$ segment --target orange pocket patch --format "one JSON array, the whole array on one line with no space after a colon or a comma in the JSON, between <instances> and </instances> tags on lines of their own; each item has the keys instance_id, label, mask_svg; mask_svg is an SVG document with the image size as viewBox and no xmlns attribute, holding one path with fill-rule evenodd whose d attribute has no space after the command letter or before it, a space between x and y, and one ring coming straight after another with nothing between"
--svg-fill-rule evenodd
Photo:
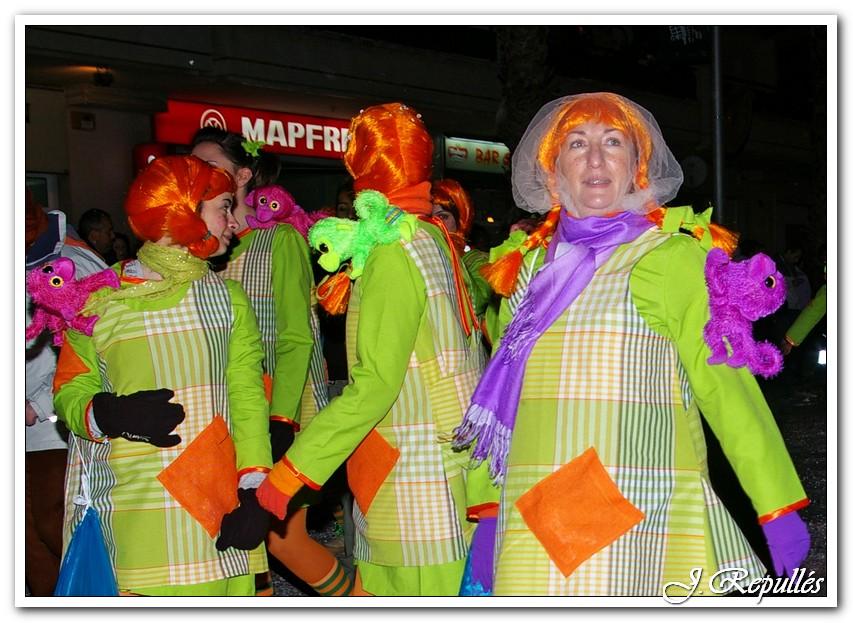
<instances>
[{"instance_id":1,"label":"orange pocket patch","mask_svg":"<svg viewBox=\"0 0 853 623\"><path fill-rule=\"evenodd\" d=\"M374 428L355 450L347 462L347 476L349 486L362 512L366 514L378 490L390 473L400 456L400 451L389 444Z\"/></svg>"},{"instance_id":2,"label":"orange pocket patch","mask_svg":"<svg viewBox=\"0 0 853 623\"><path fill-rule=\"evenodd\" d=\"M180 455L158 474L157 478L170 493L190 515L200 523L212 538L217 536L223 516L238 506L237 487L236 451L224 419L218 415L187 447Z\"/></svg>"},{"instance_id":3,"label":"orange pocket patch","mask_svg":"<svg viewBox=\"0 0 853 623\"><path fill-rule=\"evenodd\" d=\"M567 577L583 562L627 532L645 518L644 514L624 498L600 461L594 447L589 449L538 483L520 497L515 504L524 520L560 571Z\"/></svg>"}]
</instances>

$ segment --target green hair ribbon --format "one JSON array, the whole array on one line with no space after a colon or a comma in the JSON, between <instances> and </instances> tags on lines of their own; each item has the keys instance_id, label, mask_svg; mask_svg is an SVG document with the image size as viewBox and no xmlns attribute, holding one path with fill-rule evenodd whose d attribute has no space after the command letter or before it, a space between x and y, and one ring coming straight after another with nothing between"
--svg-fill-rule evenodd
<instances>
[{"instance_id":1,"label":"green hair ribbon","mask_svg":"<svg viewBox=\"0 0 853 623\"><path fill-rule=\"evenodd\" d=\"M253 141L247 139L241 142L241 146L247 154L255 158L260 156L259 150L265 145L265 141L261 140L257 141Z\"/></svg>"}]
</instances>

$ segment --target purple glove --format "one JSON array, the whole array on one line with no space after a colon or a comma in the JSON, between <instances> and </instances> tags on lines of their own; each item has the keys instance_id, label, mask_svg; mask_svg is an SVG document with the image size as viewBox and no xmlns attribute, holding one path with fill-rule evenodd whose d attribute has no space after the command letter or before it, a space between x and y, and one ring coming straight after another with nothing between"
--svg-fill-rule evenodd
<instances>
[{"instance_id":1,"label":"purple glove","mask_svg":"<svg viewBox=\"0 0 853 623\"><path fill-rule=\"evenodd\" d=\"M479 583L485 591L491 594L493 581L494 553L496 535L497 517L485 517L480 519L473 535L470 549L471 569L471 584Z\"/></svg>"},{"instance_id":2,"label":"purple glove","mask_svg":"<svg viewBox=\"0 0 853 623\"><path fill-rule=\"evenodd\" d=\"M762 526L766 540L768 544L776 575L781 576L791 577L795 569L801 565L808 553L810 546L810 536L806 525L797 512L793 511L772 520Z\"/></svg>"}]
</instances>

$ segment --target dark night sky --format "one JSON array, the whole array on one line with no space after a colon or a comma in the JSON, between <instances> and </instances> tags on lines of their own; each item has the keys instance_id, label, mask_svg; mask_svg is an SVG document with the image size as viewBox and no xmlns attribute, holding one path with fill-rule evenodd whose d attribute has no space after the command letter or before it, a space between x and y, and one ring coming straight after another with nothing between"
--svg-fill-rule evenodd
<instances>
[{"instance_id":1,"label":"dark night sky","mask_svg":"<svg viewBox=\"0 0 853 623\"><path fill-rule=\"evenodd\" d=\"M711 58L711 26L692 27L693 41L687 44L672 39L669 26L596 25L592 26L550 26L549 31L549 65L555 74L575 78L599 79L606 75L608 81L674 96L695 92L694 66L710 64ZM758 85L754 99L755 112L777 114L807 121L812 115L814 61L810 53L808 33L813 27L797 26L725 26L722 30L722 52L724 59L724 76ZM312 28L412 47L491 60L496 59L496 34L491 26L401 26L325 26ZM746 58L740 57L747 50L758 57ZM773 67L776 71L762 71L763 66ZM743 41L751 41L752 45L745 47ZM761 60L760 55L775 57Z\"/></svg>"}]
</instances>

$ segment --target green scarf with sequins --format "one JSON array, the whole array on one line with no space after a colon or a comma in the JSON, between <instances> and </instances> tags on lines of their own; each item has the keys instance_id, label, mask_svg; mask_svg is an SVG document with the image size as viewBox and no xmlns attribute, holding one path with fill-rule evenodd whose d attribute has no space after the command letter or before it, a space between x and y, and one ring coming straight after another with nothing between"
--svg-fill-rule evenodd
<instances>
[{"instance_id":1,"label":"green scarf with sequins","mask_svg":"<svg viewBox=\"0 0 853 623\"><path fill-rule=\"evenodd\" d=\"M194 256L184 249L160 245L146 241L139 250L137 256L140 262L150 269L162 276L162 280L150 279L138 284L116 290L105 288L93 293L88 300L83 312L85 315L100 314L106 305L113 302L131 299L150 301L155 301L168 297L182 287L205 276L209 269L208 262Z\"/></svg>"}]
</instances>

